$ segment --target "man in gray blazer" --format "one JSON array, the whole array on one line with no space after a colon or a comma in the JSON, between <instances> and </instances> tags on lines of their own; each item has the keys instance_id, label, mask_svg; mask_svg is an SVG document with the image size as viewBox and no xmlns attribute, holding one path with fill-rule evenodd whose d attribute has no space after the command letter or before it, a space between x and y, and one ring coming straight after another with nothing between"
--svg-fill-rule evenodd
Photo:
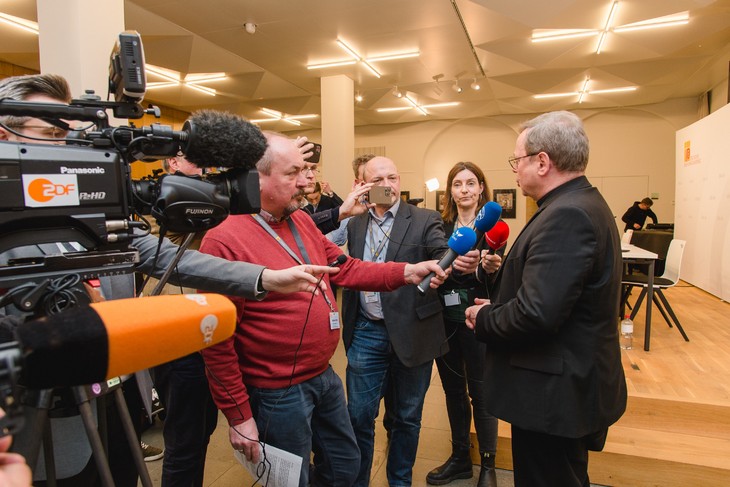
<instances>
[{"instance_id":1,"label":"man in gray blazer","mask_svg":"<svg viewBox=\"0 0 730 487\"><path fill-rule=\"evenodd\" d=\"M592 187L584 175L589 153L588 141L580 119L570 112L554 112L542 115L524 124L509 162L524 194L536 200L539 208L513 244L497 276L492 302L477 299L477 305L466 309L467 325L473 328L478 339L487 342L486 396L489 412L512 425L512 449L516 487L588 487L588 450L602 450L609 426L618 420L625 410L627 394L618 341L617 322L622 265L619 237L612 213L596 188Z\"/></svg>"},{"instance_id":2,"label":"man in gray blazer","mask_svg":"<svg viewBox=\"0 0 730 487\"><path fill-rule=\"evenodd\" d=\"M433 360L448 350L442 319L442 306L436 293L430 292L421 297L413 285L386 293L359 292L345 289L343 295L343 336L348 362L346 375L348 408L361 455L361 467L355 486L368 486L373 456L374 427L384 384L388 381L393 401L388 413L392 420L390 444L387 463L387 474L390 485L410 485L418 443L424 398L430 382ZM441 218L435 211L418 208L400 201L400 177L393 161L384 157L375 157L366 163L364 174L365 182L391 189L390 204L378 204L367 213L353 218L348 225L348 250L351 256L368 261L394 261L415 263L425 260L440 258L447 247Z\"/></svg>"}]
</instances>

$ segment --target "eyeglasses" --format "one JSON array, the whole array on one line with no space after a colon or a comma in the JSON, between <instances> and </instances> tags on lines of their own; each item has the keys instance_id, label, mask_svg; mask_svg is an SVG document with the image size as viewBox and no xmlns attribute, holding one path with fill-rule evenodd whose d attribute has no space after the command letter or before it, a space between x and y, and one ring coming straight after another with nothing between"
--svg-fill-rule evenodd
<instances>
[{"instance_id":1,"label":"eyeglasses","mask_svg":"<svg viewBox=\"0 0 730 487\"><path fill-rule=\"evenodd\" d=\"M22 124L24 125L11 126L19 129L32 129L37 131L42 137L52 139L65 139L68 135L68 131L52 125L45 126L41 125L32 125Z\"/></svg>"},{"instance_id":2,"label":"eyeglasses","mask_svg":"<svg viewBox=\"0 0 730 487\"><path fill-rule=\"evenodd\" d=\"M318 168L315 166L306 166L301 169L301 173L305 175L305 176L309 173L311 172L313 176L318 176L320 172Z\"/></svg>"},{"instance_id":3,"label":"eyeglasses","mask_svg":"<svg viewBox=\"0 0 730 487\"><path fill-rule=\"evenodd\" d=\"M541 152L536 152L538 153L533 153L522 156L512 156L508 158L508 163L510 166L512 170L516 170L519 164L519 160L525 158L534 156L540 153Z\"/></svg>"}]
</instances>

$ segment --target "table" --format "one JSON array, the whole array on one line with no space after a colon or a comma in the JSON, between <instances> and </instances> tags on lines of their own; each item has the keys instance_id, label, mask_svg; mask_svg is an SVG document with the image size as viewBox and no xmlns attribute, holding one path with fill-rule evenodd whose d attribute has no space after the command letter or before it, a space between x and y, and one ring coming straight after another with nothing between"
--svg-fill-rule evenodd
<instances>
[{"instance_id":1,"label":"table","mask_svg":"<svg viewBox=\"0 0 730 487\"><path fill-rule=\"evenodd\" d=\"M639 264L648 265L648 273L647 271L648 283L646 301L645 333L644 338L644 350L649 352L650 342L651 316L654 293L653 287L654 281L654 274L655 262L658 258L658 254L641 248L634 245L621 243L622 253L622 259L625 264Z\"/></svg>"},{"instance_id":2,"label":"table","mask_svg":"<svg viewBox=\"0 0 730 487\"><path fill-rule=\"evenodd\" d=\"M650 230L638 230L633 233L630 243L638 247L658 254L658 258L655 264L655 275L662 275L665 269L665 264L669 246L674 236L672 231Z\"/></svg>"}]
</instances>

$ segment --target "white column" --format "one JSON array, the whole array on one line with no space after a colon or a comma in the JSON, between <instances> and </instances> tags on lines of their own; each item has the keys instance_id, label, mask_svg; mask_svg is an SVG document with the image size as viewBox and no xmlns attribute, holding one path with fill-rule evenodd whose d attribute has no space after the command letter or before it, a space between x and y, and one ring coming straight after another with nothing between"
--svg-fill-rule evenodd
<instances>
[{"instance_id":1,"label":"white column","mask_svg":"<svg viewBox=\"0 0 730 487\"><path fill-rule=\"evenodd\" d=\"M39 26L39 44L41 72L62 75L69 81L73 98L83 94L85 89L94 89L102 99L106 99L108 88L108 70L110 54L119 34L124 31L124 0L37 0L37 10Z\"/></svg>"},{"instance_id":2,"label":"white column","mask_svg":"<svg viewBox=\"0 0 730 487\"><path fill-rule=\"evenodd\" d=\"M342 75L326 77L321 79L322 146L322 176L324 180L328 181L338 194L343 197L350 192L352 182L354 178L351 167L351 163L354 157L354 82L349 78Z\"/></svg>"}]
</instances>

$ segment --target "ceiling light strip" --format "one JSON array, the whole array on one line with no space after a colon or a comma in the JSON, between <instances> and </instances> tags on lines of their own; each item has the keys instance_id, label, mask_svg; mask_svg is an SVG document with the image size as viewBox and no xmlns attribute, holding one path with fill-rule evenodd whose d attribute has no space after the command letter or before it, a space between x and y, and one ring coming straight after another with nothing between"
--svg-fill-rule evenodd
<instances>
[{"instance_id":1,"label":"ceiling light strip","mask_svg":"<svg viewBox=\"0 0 730 487\"><path fill-rule=\"evenodd\" d=\"M598 30L585 30L583 31L566 33L554 34L547 33L533 34L531 39L533 43L548 41L568 39L573 38L588 37L597 35L601 32Z\"/></svg>"},{"instance_id":2,"label":"ceiling light strip","mask_svg":"<svg viewBox=\"0 0 730 487\"><path fill-rule=\"evenodd\" d=\"M609 29L617 10L619 2L618 1L614 1L612 5L606 22L604 28L604 32L609 30Z\"/></svg>"},{"instance_id":3,"label":"ceiling light strip","mask_svg":"<svg viewBox=\"0 0 730 487\"><path fill-rule=\"evenodd\" d=\"M419 57L421 53L418 51L413 52L398 54L389 55L373 57L364 59L368 62L374 62L394 60L401 59Z\"/></svg>"},{"instance_id":4,"label":"ceiling light strip","mask_svg":"<svg viewBox=\"0 0 730 487\"><path fill-rule=\"evenodd\" d=\"M310 70L315 69L320 69L327 68L344 66L349 65L353 65L358 62L353 60L352 61L348 60L348 61L335 62L318 64L312 65L308 65L306 68Z\"/></svg>"},{"instance_id":5,"label":"ceiling light strip","mask_svg":"<svg viewBox=\"0 0 730 487\"><path fill-rule=\"evenodd\" d=\"M651 29L657 28L670 27L689 24L689 19L685 20L677 20L662 22L630 25L614 28L613 31L617 33Z\"/></svg>"},{"instance_id":6,"label":"ceiling light strip","mask_svg":"<svg viewBox=\"0 0 730 487\"><path fill-rule=\"evenodd\" d=\"M600 90L593 90L586 92L589 94L596 94L613 93L624 92L635 91L639 88L637 87L625 87L621 88L608 89Z\"/></svg>"},{"instance_id":7,"label":"ceiling light strip","mask_svg":"<svg viewBox=\"0 0 730 487\"><path fill-rule=\"evenodd\" d=\"M216 96L217 93L215 89L197 85L197 84L189 82L185 83L183 83L187 86L202 93L212 96Z\"/></svg>"},{"instance_id":8,"label":"ceiling light strip","mask_svg":"<svg viewBox=\"0 0 730 487\"><path fill-rule=\"evenodd\" d=\"M552 98L563 97L574 96L579 94L579 92L566 92L562 93L558 93L542 94L533 95L533 98L538 99L543 99Z\"/></svg>"},{"instance_id":9,"label":"ceiling light strip","mask_svg":"<svg viewBox=\"0 0 730 487\"><path fill-rule=\"evenodd\" d=\"M372 74L378 78L381 78L382 75L377 71L374 67L364 60L360 61L371 73Z\"/></svg>"},{"instance_id":10,"label":"ceiling light strip","mask_svg":"<svg viewBox=\"0 0 730 487\"><path fill-rule=\"evenodd\" d=\"M428 114L424 108L419 105L412 99L407 95L404 96L404 97L408 103L409 103L420 112L424 115L428 115Z\"/></svg>"},{"instance_id":11,"label":"ceiling light strip","mask_svg":"<svg viewBox=\"0 0 730 487\"><path fill-rule=\"evenodd\" d=\"M382 108L376 109L376 112L387 112L396 111L409 110L413 108L410 106L406 106L404 107L396 107Z\"/></svg>"},{"instance_id":12,"label":"ceiling light strip","mask_svg":"<svg viewBox=\"0 0 730 487\"><path fill-rule=\"evenodd\" d=\"M337 39L336 42L338 45L357 61L363 61L363 58L356 52L346 44L346 43L339 39Z\"/></svg>"},{"instance_id":13,"label":"ceiling light strip","mask_svg":"<svg viewBox=\"0 0 730 487\"><path fill-rule=\"evenodd\" d=\"M161 88L175 86L179 86L180 82L166 81L164 82L149 82L145 85L148 89Z\"/></svg>"},{"instance_id":14,"label":"ceiling light strip","mask_svg":"<svg viewBox=\"0 0 730 487\"><path fill-rule=\"evenodd\" d=\"M146 65L145 67L146 71L175 83L180 84L179 73L178 74L178 78L175 78L172 74L161 68L151 65Z\"/></svg>"},{"instance_id":15,"label":"ceiling light strip","mask_svg":"<svg viewBox=\"0 0 730 487\"><path fill-rule=\"evenodd\" d=\"M21 30L38 35L39 32L38 23L3 13L0 12L0 22L2 22Z\"/></svg>"},{"instance_id":16,"label":"ceiling light strip","mask_svg":"<svg viewBox=\"0 0 730 487\"><path fill-rule=\"evenodd\" d=\"M610 11L603 30L601 32L597 45L595 53L600 54L607 35L609 31L612 22L617 10L619 1L613 1Z\"/></svg>"}]
</instances>

